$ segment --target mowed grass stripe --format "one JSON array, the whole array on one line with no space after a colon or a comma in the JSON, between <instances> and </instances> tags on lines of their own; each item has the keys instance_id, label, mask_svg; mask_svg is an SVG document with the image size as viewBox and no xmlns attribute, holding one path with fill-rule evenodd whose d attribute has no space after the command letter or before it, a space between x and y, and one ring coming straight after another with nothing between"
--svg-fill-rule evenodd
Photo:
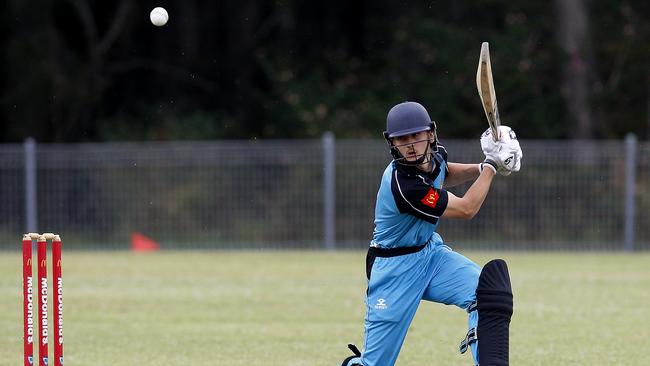
<instances>
[{"instance_id":1,"label":"mowed grass stripe","mask_svg":"<svg viewBox=\"0 0 650 366\"><path fill-rule=\"evenodd\" d=\"M347 354L346 345L349 341L362 345L365 289L365 253L361 251L196 251L161 252L139 255L128 252L63 251L65 364L76 365L151 365L165 363L204 365L338 365ZM646 310L650 297L650 254L582 253L469 252L463 253L481 265L494 257L505 258L509 263L515 296L515 310L511 330L511 364L516 365L645 365L644 349L649 335L650 316ZM471 365L470 355L460 355L456 349L466 330L466 314L458 308L423 302L413 323L397 365ZM0 252L0 366L20 364L22 355L21 253Z\"/></svg>"}]
</instances>

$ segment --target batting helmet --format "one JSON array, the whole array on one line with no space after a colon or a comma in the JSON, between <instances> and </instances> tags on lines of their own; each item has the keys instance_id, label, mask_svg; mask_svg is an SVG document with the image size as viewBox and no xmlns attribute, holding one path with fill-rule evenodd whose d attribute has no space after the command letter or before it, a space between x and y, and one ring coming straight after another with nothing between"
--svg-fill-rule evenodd
<instances>
[{"instance_id":1,"label":"batting helmet","mask_svg":"<svg viewBox=\"0 0 650 366\"><path fill-rule=\"evenodd\" d=\"M425 108L420 104L416 102L403 102L392 107L388 113L386 123L386 130L383 135L387 138L391 138L431 130L434 128L434 124Z\"/></svg>"},{"instance_id":2,"label":"batting helmet","mask_svg":"<svg viewBox=\"0 0 650 366\"><path fill-rule=\"evenodd\" d=\"M399 162L404 162L404 158L393 144L391 138L417 133L424 131L433 131L433 140L431 143L431 151L437 151L437 138L435 122L431 119L425 108L420 104L416 102L403 102L392 107L388 113L386 123L386 130L383 134L389 145L392 156ZM424 156L415 163L420 164L425 160Z\"/></svg>"}]
</instances>

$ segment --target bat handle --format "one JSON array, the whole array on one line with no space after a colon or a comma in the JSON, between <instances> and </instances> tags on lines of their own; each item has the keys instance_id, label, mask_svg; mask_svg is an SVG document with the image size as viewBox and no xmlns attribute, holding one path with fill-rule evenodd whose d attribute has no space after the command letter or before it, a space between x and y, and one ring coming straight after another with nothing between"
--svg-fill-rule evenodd
<instances>
[{"instance_id":1,"label":"bat handle","mask_svg":"<svg viewBox=\"0 0 650 366\"><path fill-rule=\"evenodd\" d=\"M500 139L499 129L495 126L491 126L491 128L492 136L495 142L498 142Z\"/></svg>"}]
</instances>

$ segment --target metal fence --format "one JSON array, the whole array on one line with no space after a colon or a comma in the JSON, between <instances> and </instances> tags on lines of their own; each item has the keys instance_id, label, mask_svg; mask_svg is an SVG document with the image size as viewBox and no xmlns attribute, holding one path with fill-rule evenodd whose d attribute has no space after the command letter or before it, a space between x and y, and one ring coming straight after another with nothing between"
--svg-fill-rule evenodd
<instances>
[{"instance_id":1,"label":"metal fence","mask_svg":"<svg viewBox=\"0 0 650 366\"><path fill-rule=\"evenodd\" d=\"M0 249L16 248L24 231L57 232L62 234L68 248L129 249L131 235L137 231L149 236L167 248L365 248L372 236L374 205L380 177L389 159L386 143L380 140L336 140L327 136L320 140L176 142L83 144L0 144ZM453 248L561 250L618 249L648 250L650 243L650 143L630 141L521 141L525 156L522 171L509 177L497 177L481 212L471 221L442 220L439 231ZM478 162L482 157L478 141L443 140L451 162ZM451 189L461 195L468 185Z\"/></svg>"}]
</instances>

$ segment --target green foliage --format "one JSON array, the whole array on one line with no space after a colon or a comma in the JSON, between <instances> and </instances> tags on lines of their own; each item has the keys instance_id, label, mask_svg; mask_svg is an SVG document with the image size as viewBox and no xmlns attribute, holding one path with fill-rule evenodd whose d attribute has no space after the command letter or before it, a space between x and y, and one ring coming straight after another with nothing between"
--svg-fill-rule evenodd
<instances>
[{"instance_id":1,"label":"green foliage","mask_svg":"<svg viewBox=\"0 0 650 366\"><path fill-rule=\"evenodd\" d=\"M485 126L474 80L480 42L490 41L496 85L503 122L513 126L523 138L568 138L577 118L567 113L561 82L563 66L575 61L558 46L558 14L552 3L487 0L473 2L453 1L397 3L392 1L338 2L305 6L299 2L260 1L253 4L228 6L197 0L190 8L181 1L168 2L172 21L161 29L146 22L147 5L120 1L111 8L100 3L82 2L54 7L50 1L25 2L13 0L0 15L8 31L0 40L4 52L0 77L5 81L0 97L0 115L7 127L0 132L1 141L19 141L30 135L41 141L80 141L263 138L299 138L320 136L324 131L334 131L338 137L379 137L389 107L406 99L422 101L441 126L441 133L448 138L474 138ZM642 137L648 136L648 91L650 83L645 60L650 56L646 43L650 35L648 2L600 0L586 3L593 62L591 108L597 137L618 138L631 131ZM45 12L30 11L40 3ZM88 13L81 12L79 4L86 4Z\"/></svg>"},{"instance_id":2,"label":"green foliage","mask_svg":"<svg viewBox=\"0 0 650 366\"><path fill-rule=\"evenodd\" d=\"M222 138L227 137L225 131L217 128L219 123L226 124L225 119L205 110L196 110L192 108L192 103L186 100L170 100L165 102L155 103L148 103L142 102L132 108L122 110L112 117L105 117L97 121L99 134L102 140L115 141L184 140L202 140L212 138Z\"/></svg>"}]
</instances>

